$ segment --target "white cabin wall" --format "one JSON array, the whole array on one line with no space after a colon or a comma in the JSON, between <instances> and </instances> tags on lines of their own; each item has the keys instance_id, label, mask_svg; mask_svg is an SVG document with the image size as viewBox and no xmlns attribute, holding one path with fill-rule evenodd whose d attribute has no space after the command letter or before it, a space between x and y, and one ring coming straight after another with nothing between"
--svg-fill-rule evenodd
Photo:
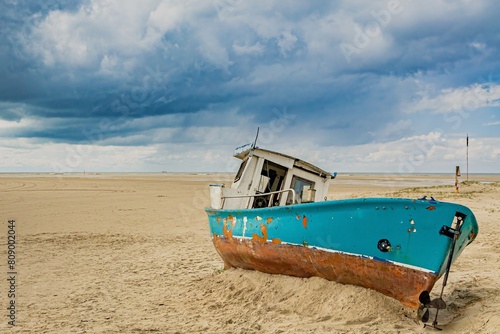
<instances>
[{"instance_id":1,"label":"white cabin wall","mask_svg":"<svg viewBox=\"0 0 500 334\"><path fill-rule=\"evenodd\" d=\"M258 160L257 158L252 156L247 159L249 159L242 174L240 179L236 182L232 183L230 188L223 189L223 196L230 196L247 195L250 193L250 189ZM225 198L223 209L243 208L247 208L248 204L251 199L247 197L240 198Z\"/></svg>"},{"instance_id":2,"label":"white cabin wall","mask_svg":"<svg viewBox=\"0 0 500 334\"><path fill-rule=\"evenodd\" d=\"M247 163L239 181L232 183L231 188L223 188L223 196L254 195L259 186L261 179L261 175L265 160L269 161L284 167L288 170L285 175L281 190L290 189L293 177L296 176L314 182L314 188L316 191L314 200L317 202L323 201L327 195L330 179L325 179L316 174L295 166L296 160L289 157L256 149L249 154ZM247 208L251 208L254 198L252 197L244 197L240 198L225 198L223 209ZM284 193L280 199L280 206L286 205L289 193ZM302 161L298 161L299 165Z\"/></svg>"},{"instance_id":3,"label":"white cabin wall","mask_svg":"<svg viewBox=\"0 0 500 334\"><path fill-rule=\"evenodd\" d=\"M315 198L315 202L317 202L324 201L326 196L327 196L330 182L332 180L328 179L322 179L321 183L317 188L316 196Z\"/></svg>"},{"instance_id":4,"label":"white cabin wall","mask_svg":"<svg viewBox=\"0 0 500 334\"><path fill-rule=\"evenodd\" d=\"M258 190L258 187L260 183L261 178L261 174L264 162L265 159L261 157L256 156L252 157L257 160L256 167L253 173L252 182L250 186L248 194L252 194L251 195L255 194L256 190Z\"/></svg>"},{"instance_id":5,"label":"white cabin wall","mask_svg":"<svg viewBox=\"0 0 500 334\"><path fill-rule=\"evenodd\" d=\"M249 199L245 197L241 197L243 198L225 198L223 204L223 209L229 209L246 208ZM242 195L244 194L236 190L238 189L227 188L223 188L222 191L222 196L237 196Z\"/></svg>"},{"instance_id":6,"label":"white cabin wall","mask_svg":"<svg viewBox=\"0 0 500 334\"><path fill-rule=\"evenodd\" d=\"M231 189L227 189L223 190L223 194L227 196L246 195L254 195L259 184L262 168L264 163L264 159L255 155L250 157L246 167L242 175L240 180L232 185ZM226 198L224 204L224 209L245 208L251 208L254 198L252 197L243 197L239 198Z\"/></svg>"},{"instance_id":7,"label":"white cabin wall","mask_svg":"<svg viewBox=\"0 0 500 334\"><path fill-rule=\"evenodd\" d=\"M261 151L256 153L258 156L271 162L275 163L289 169L293 168L294 160L283 156L272 154L270 154L266 152L261 152Z\"/></svg>"},{"instance_id":8,"label":"white cabin wall","mask_svg":"<svg viewBox=\"0 0 500 334\"><path fill-rule=\"evenodd\" d=\"M243 172L240 178L237 182L233 182L231 186L231 188L240 190L246 188L251 181L251 177L247 176L249 175L253 175L256 163L256 159L253 159L253 157L249 157L247 163Z\"/></svg>"},{"instance_id":9,"label":"white cabin wall","mask_svg":"<svg viewBox=\"0 0 500 334\"><path fill-rule=\"evenodd\" d=\"M294 169L290 170L287 176L285 184L287 188L292 188L291 182L294 176L314 182L314 189L316 190L315 197L315 202L323 201L327 193L329 180L326 180L318 175L312 174L302 169L296 168L292 168ZM286 199L285 202L280 203L280 205L286 205Z\"/></svg>"},{"instance_id":10,"label":"white cabin wall","mask_svg":"<svg viewBox=\"0 0 500 334\"><path fill-rule=\"evenodd\" d=\"M293 169L289 169L286 175L283 185L283 190L292 188L291 187L291 184L293 176ZM280 206L285 206L289 195L289 192L285 193L284 194L280 200Z\"/></svg>"}]
</instances>

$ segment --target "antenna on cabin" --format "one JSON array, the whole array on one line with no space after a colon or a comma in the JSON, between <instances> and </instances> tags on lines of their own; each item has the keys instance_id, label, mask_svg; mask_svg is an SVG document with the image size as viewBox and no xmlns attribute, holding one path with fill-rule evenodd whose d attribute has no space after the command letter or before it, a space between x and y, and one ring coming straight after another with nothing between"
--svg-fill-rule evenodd
<instances>
[{"instance_id":1,"label":"antenna on cabin","mask_svg":"<svg viewBox=\"0 0 500 334\"><path fill-rule=\"evenodd\" d=\"M258 126L256 137L253 144L252 143L252 148L256 148L256 145L259 134L259 129L260 129Z\"/></svg>"}]
</instances>

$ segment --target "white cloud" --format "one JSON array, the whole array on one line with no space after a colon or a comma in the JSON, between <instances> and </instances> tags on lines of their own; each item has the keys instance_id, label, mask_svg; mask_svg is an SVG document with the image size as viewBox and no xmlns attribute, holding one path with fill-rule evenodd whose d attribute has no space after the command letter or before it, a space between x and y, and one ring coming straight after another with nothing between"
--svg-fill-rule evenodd
<instances>
[{"instance_id":1,"label":"white cloud","mask_svg":"<svg viewBox=\"0 0 500 334\"><path fill-rule=\"evenodd\" d=\"M8 121L0 119L0 127L1 135L3 136L8 135L18 129L20 129L35 126L35 122L31 119L22 119L19 121Z\"/></svg>"},{"instance_id":2,"label":"white cloud","mask_svg":"<svg viewBox=\"0 0 500 334\"><path fill-rule=\"evenodd\" d=\"M43 121L40 117L27 117L23 116L18 120L4 120L0 119L0 138L1 142L0 146L3 146L7 144L7 141L4 141L4 138L15 136L20 131L28 129L43 129L47 122ZM17 109L23 109L23 106L14 108Z\"/></svg>"},{"instance_id":3,"label":"white cloud","mask_svg":"<svg viewBox=\"0 0 500 334\"><path fill-rule=\"evenodd\" d=\"M158 44L165 33L176 28L189 19L192 14L208 6L198 1L158 0L145 0L140 2L113 0L92 0L82 5L78 11L70 12L57 10L50 13L34 27L34 31L26 46L32 53L41 57L45 65L65 64L75 66L90 66L103 61L109 60L110 54L117 54L124 58L133 57L152 50Z\"/></svg>"},{"instance_id":4,"label":"white cloud","mask_svg":"<svg viewBox=\"0 0 500 334\"><path fill-rule=\"evenodd\" d=\"M427 89L418 93L419 97L416 101L408 102L404 109L405 112L410 113L425 111L429 111L437 113L446 113L456 111L473 111L486 106L500 106L500 85L490 84L480 84L476 83L469 86L457 88L449 88L441 90L437 95L432 96L432 89Z\"/></svg>"},{"instance_id":5,"label":"white cloud","mask_svg":"<svg viewBox=\"0 0 500 334\"><path fill-rule=\"evenodd\" d=\"M198 54L210 63L227 71L232 62L229 57L227 48L234 44L226 38L228 26L241 31L243 22L234 22L218 19L216 10L209 1L192 0L188 1L174 0L149 0L140 2L113 0L91 0L74 12L52 11L35 26L33 32L25 42L26 49L41 59L45 66L63 65L97 69L98 73L106 75L133 68L141 63L139 58L160 48L169 53L169 46L165 43L164 36L170 32L179 33L183 27L187 27L190 37L181 47L188 57ZM247 47L235 44L234 48L237 54L249 53L262 54L262 45L257 42L251 46ZM176 44L178 50L180 44Z\"/></svg>"},{"instance_id":6,"label":"white cloud","mask_svg":"<svg viewBox=\"0 0 500 334\"><path fill-rule=\"evenodd\" d=\"M464 167L466 163L466 155L465 138L455 135L445 135L439 132L430 132L423 135L406 137L382 143L369 143L361 145L319 147L313 144L308 144L302 140L299 147L282 147L282 151L294 155L330 171L353 172L420 173L453 173L456 165ZM489 137L487 138L470 138L469 147L469 157L470 171L474 173L483 172L498 173L498 160L500 156L500 138Z\"/></svg>"},{"instance_id":7,"label":"white cloud","mask_svg":"<svg viewBox=\"0 0 500 334\"><path fill-rule=\"evenodd\" d=\"M131 171L144 170L144 160L157 153L156 148L152 146L107 146L87 145L46 143L40 144L31 139L19 139L1 139L6 145L0 147L0 171L9 172L82 172L83 170L92 171Z\"/></svg>"},{"instance_id":8,"label":"white cloud","mask_svg":"<svg viewBox=\"0 0 500 334\"><path fill-rule=\"evenodd\" d=\"M116 56L110 55L104 55L102 59L100 64L100 68L99 72L102 74L109 75L115 75L117 71L118 60Z\"/></svg>"},{"instance_id":9,"label":"white cloud","mask_svg":"<svg viewBox=\"0 0 500 334\"><path fill-rule=\"evenodd\" d=\"M229 58L227 50L223 43L219 40L218 36L209 29L205 29L199 31L197 36L200 42L198 50L209 62L227 71L229 67L232 63Z\"/></svg>"},{"instance_id":10,"label":"white cloud","mask_svg":"<svg viewBox=\"0 0 500 334\"><path fill-rule=\"evenodd\" d=\"M160 36L166 32L176 29L186 18L189 12L187 6L183 5L183 2L177 1L172 1L166 2L164 1L159 4L157 8L150 12L148 22L148 29L154 29ZM153 34L152 30L147 33Z\"/></svg>"},{"instance_id":11,"label":"white cloud","mask_svg":"<svg viewBox=\"0 0 500 334\"><path fill-rule=\"evenodd\" d=\"M259 42L257 42L251 45L244 43L246 44L239 44L235 42L232 47L234 52L238 55L259 55L263 53L265 49L263 45Z\"/></svg>"}]
</instances>

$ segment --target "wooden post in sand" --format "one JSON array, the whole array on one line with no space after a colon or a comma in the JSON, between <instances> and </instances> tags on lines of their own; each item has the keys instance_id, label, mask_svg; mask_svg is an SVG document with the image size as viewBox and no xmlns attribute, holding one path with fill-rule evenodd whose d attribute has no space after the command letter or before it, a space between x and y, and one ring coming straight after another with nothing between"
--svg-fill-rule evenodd
<instances>
[{"instance_id":1,"label":"wooden post in sand","mask_svg":"<svg viewBox=\"0 0 500 334\"><path fill-rule=\"evenodd\" d=\"M457 193L459 193L459 183L458 178L460 175L460 166L456 166L455 181L456 194Z\"/></svg>"}]
</instances>

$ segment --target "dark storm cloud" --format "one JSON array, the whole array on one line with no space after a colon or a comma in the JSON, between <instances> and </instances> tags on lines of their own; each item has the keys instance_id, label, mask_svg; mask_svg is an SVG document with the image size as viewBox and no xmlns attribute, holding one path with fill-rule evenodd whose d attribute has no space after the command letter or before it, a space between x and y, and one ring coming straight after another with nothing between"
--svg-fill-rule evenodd
<instances>
[{"instance_id":1,"label":"dark storm cloud","mask_svg":"<svg viewBox=\"0 0 500 334\"><path fill-rule=\"evenodd\" d=\"M287 126L322 130L316 140L321 146L332 142L348 145L391 139L402 134L396 131L384 135L382 131L388 124L409 119L400 109L405 102L414 99L423 82L438 90L470 85L498 70L498 6L489 1L446 3L401 1L390 17L379 18L390 6L388 0L351 4L332 4L326 1L310 4L303 2L247 2L236 0L182 3L177 1L151 0L143 2L111 1L105 4L97 1L2 2L1 6L0 91L1 110L0 118L6 120L37 119L42 128L21 127L9 132L10 136L71 143L88 140L88 133L96 130L103 120L111 125L100 128L98 138L103 140L138 135L138 144L144 144L144 134L157 128L204 126L208 121L200 113L212 111L212 126L226 126L224 110L235 110L253 128L273 119L273 109L285 107L295 117ZM357 49L348 59L340 46L343 42ZM181 132L171 141L190 142L189 134ZM164 115L180 115L176 120L160 121ZM369 24L379 29L377 34L368 36ZM153 120L141 123L133 121L144 118Z\"/></svg>"}]
</instances>

